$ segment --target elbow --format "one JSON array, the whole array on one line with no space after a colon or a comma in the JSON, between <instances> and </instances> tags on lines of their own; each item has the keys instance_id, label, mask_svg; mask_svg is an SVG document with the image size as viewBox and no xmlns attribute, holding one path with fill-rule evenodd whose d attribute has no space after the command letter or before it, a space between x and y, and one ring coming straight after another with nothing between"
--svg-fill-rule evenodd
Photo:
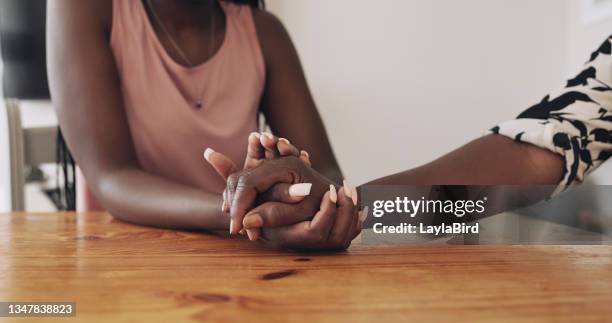
<instances>
[{"instance_id":1,"label":"elbow","mask_svg":"<svg viewBox=\"0 0 612 323\"><path fill-rule=\"evenodd\" d=\"M97 201L103 209L112 215L112 216L121 220L130 221L126 216L124 211L121 206L122 204L122 196L126 195L123 191L127 188L126 179L120 172L114 171L105 173L98 174L90 184L91 191L93 191Z\"/></svg>"},{"instance_id":2,"label":"elbow","mask_svg":"<svg viewBox=\"0 0 612 323\"><path fill-rule=\"evenodd\" d=\"M549 150L545 149L529 144L525 144L526 167L527 167L525 182L528 184L543 185L557 185L563 178L565 170L565 162L564 157Z\"/></svg>"}]
</instances>

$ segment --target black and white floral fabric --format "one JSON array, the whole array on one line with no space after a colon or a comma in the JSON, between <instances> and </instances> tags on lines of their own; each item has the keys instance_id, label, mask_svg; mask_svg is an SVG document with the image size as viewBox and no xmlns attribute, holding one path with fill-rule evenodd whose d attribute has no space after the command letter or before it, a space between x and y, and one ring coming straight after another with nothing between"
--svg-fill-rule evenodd
<instances>
[{"instance_id":1,"label":"black and white floral fabric","mask_svg":"<svg viewBox=\"0 0 612 323\"><path fill-rule=\"evenodd\" d=\"M492 128L491 132L509 137L517 141L530 143L550 150L565 157L566 165L565 175L554 194L559 193L571 185L582 182L586 176L609 158L612 153L612 57L611 53L612 39L612 34L596 51L592 53L583 70L575 77L569 80L561 90L551 93L543 98L540 102L530 107L517 116L515 120L504 122Z\"/></svg>"}]
</instances>

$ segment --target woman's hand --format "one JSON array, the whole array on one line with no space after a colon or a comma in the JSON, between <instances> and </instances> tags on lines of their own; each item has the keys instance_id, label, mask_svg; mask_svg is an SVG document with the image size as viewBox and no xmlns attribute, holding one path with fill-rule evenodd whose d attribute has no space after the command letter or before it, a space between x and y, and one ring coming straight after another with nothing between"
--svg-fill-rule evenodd
<instances>
[{"instance_id":1,"label":"woman's hand","mask_svg":"<svg viewBox=\"0 0 612 323\"><path fill-rule=\"evenodd\" d=\"M262 161L265 159L273 159L285 156L294 156L299 158L310 166L310 161L308 153L303 150L299 150L285 138L281 138L265 132L261 134L254 132L249 135L248 141L247 156L244 165L244 169L254 168Z\"/></svg>"},{"instance_id":2,"label":"woman's hand","mask_svg":"<svg viewBox=\"0 0 612 323\"><path fill-rule=\"evenodd\" d=\"M319 209L311 220L287 226L274 228L264 228L262 231L262 239L273 245L287 249L304 250L342 250L347 249L351 242L361 231L363 219L359 217L358 210L352 199L346 193L345 188L341 188L337 194L334 186L330 185L329 191L325 193L320 203ZM260 205L260 209L265 209L271 202Z\"/></svg>"},{"instance_id":3,"label":"woman's hand","mask_svg":"<svg viewBox=\"0 0 612 323\"><path fill-rule=\"evenodd\" d=\"M290 156L271 160L264 160L255 168L234 173L229 176L225 194L228 202L233 225L230 230L231 233L237 233L243 225L247 228L268 227L281 227L308 220L319 210L320 202L330 185L335 185L330 180L320 174L296 157ZM301 202L292 204L275 202L269 202L255 207L256 201L263 196L263 200L277 201L287 197L290 185L298 183L311 183L310 194L304 198ZM357 204L357 195L356 190L345 182L346 195Z\"/></svg>"},{"instance_id":4,"label":"woman's hand","mask_svg":"<svg viewBox=\"0 0 612 323\"><path fill-rule=\"evenodd\" d=\"M310 159L308 154L305 150L300 151L285 138L279 138L271 134L267 133L260 134L255 131L248 136L247 156L246 156L243 169L247 169L254 168L265 159L272 159L285 156L294 156L299 158L305 163L310 166ZM233 173L239 170L235 163L225 155L217 152L210 148L207 148L204 153L204 157L217 172L221 176L226 180Z\"/></svg>"},{"instance_id":5,"label":"woman's hand","mask_svg":"<svg viewBox=\"0 0 612 323\"><path fill-rule=\"evenodd\" d=\"M236 173L236 167L227 157L219 153L208 150L206 158L224 178L228 179L228 186L223 196L230 202L224 208L229 210L239 183L243 181L252 180L261 191L251 203L260 205L248 212L243 221L234 221L245 226L240 232L247 230L250 240L258 240L263 228L263 240L278 247L305 250L339 250L346 249L361 230L362 224L355 206L357 194L355 189L345 184L337 193L334 185L329 185L329 191L322 190L322 198L315 192L311 192L306 202L303 197L296 197L291 194L292 183L306 181L310 178L317 178L319 181L312 181L315 187L326 187L330 181L317 173L309 174L310 164L307 154L301 153L298 161L296 157L296 149L283 139L274 140L270 135L258 136L254 134L249 137L249 146L244 170ZM269 174L277 169L292 170L286 181L262 183L263 179L270 179ZM279 158L285 155L293 156L288 159L277 159L277 163L267 163L272 159ZM233 234L238 229L231 225ZM317 184L320 180L326 184Z\"/></svg>"},{"instance_id":6,"label":"woman's hand","mask_svg":"<svg viewBox=\"0 0 612 323\"><path fill-rule=\"evenodd\" d=\"M260 164L264 159L272 159L284 156L293 156L297 157L310 167L310 161L308 153L304 150L300 151L285 138L279 138L267 133L260 134L255 132L249 135L248 139L247 154L244 166L244 170L253 168ZM226 180L230 175L238 170L233 161L223 154L208 148L204 153L205 158L217 172L221 176ZM305 195L309 194L310 186L299 185L288 191L279 188L277 191L288 192L281 196L277 195L271 198L278 202L293 203L301 201ZM257 227L246 231L251 240L257 240L260 235L260 231ZM229 207L227 202L227 189L223 195L222 212L229 212ZM244 234L246 230L243 229L238 232ZM309 192L304 192L306 188ZM266 200L265 195L262 199Z\"/></svg>"}]
</instances>

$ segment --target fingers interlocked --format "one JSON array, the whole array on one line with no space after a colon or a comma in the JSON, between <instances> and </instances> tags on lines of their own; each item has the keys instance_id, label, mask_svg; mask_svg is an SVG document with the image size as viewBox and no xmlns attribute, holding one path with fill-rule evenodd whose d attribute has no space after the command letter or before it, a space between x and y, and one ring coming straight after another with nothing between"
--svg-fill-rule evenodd
<instances>
[{"instance_id":1,"label":"fingers interlocked","mask_svg":"<svg viewBox=\"0 0 612 323\"><path fill-rule=\"evenodd\" d=\"M356 189L345 182L343 187L336 191L336 187L320 174L310 168L310 159L307 151L300 151L286 139L276 137L268 133L261 134L253 133L248 137L248 148L243 170L239 170L230 158L211 149L205 150L204 157L222 177L226 179L226 187L223 193L222 211L230 214L230 233L234 234L246 232L251 240L264 239L285 248L302 249L345 249L360 232L362 224L358 214ZM329 185L329 191L323 188Z\"/></svg>"}]
</instances>

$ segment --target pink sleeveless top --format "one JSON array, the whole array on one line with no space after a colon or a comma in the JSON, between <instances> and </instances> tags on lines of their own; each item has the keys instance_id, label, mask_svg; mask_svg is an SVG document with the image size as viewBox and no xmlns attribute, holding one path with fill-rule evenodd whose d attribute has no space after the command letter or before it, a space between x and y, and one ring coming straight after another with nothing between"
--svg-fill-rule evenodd
<instances>
[{"instance_id":1,"label":"pink sleeveless top","mask_svg":"<svg viewBox=\"0 0 612 323\"><path fill-rule=\"evenodd\" d=\"M210 192L221 193L226 184L201 155L207 146L227 155L238 165L243 165L246 154L248 133L256 130L257 112L265 81L264 63L257 36L250 6L221 2L226 18L226 33L221 47L213 57L200 65L190 68L180 65L170 57L158 39L151 25L142 0L113 0L113 18L110 45L115 58L121 83L124 105L136 153L141 166L146 171L174 181ZM101 209L79 172L77 180L77 209L81 211ZM203 87L202 108L198 109L194 106L194 99L200 97Z\"/></svg>"}]
</instances>

